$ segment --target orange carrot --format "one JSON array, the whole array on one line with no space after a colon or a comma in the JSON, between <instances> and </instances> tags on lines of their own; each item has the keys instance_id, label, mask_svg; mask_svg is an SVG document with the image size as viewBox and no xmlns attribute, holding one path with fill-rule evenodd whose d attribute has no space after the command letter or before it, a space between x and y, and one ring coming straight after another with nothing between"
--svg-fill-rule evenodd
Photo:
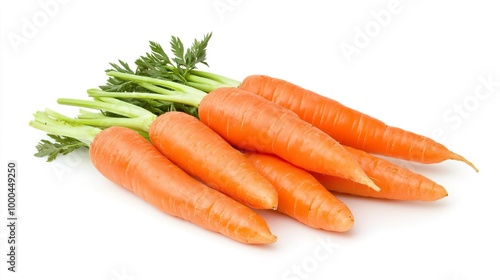
<instances>
[{"instance_id":1,"label":"orange carrot","mask_svg":"<svg viewBox=\"0 0 500 280\"><path fill-rule=\"evenodd\" d=\"M336 101L286 81L263 75L253 75L245 78L239 87L257 94L297 113L300 118L316 126L331 136L342 144L376 154L423 163L437 163L449 159L462 161L478 171L474 165L463 157L449 150L443 145L431 139L400 128L389 126L379 120L343 105Z\"/></svg>"},{"instance_id":2,"label":"orange carrot","mask_svg":"<svg viewBox=\"0 0 500 280\"><path fill-rule=\"evenodd\" d=\"M201 101L198 112L201 121L205 123L232 144L242 149L277 155L291 163L310 171L332 175L341 177L364 184L376 190L379 188L368 178L359 165L339 143L317 128L302 120L294 113L278 105L247 91L230 87L221 87L212 91Z\"/></svg>"},{"instance_id":3,"label":"orange carrot","mask_svg":"<svg viewBox=\"0 0 500 280\"><path fill-rule=\"evenodd\" d=\"M311 227L324 229L331 231L343 232L348 230L352 227L354 220L352 213L347 206L328 191L310 174L306 171L287 162L273 155L250 152L245 152L245 155L252 161L259 171L271 181L278 192L279 199L278 210L279 211Z\"/></svg>"},{"instance_id":4,"label":"orange carrot","mask_svg":"<svg viewBox=\"0 0 500 280\"><path fill-rule=\"evenodd\" d=\"M77 143L86 143L89 147L90 159L97 170L104 176L116 184L132 192L150 204L164 212L191 222L206 229L217 232L240 242L254 244L263 244L275 242L276 238L270 231L264 219L249 208L238 202L194 179L170 161L163 155L149 142L137 132L123 127L112 127L102 130L94 127L65 124L45 114L38 112L34 120L30 122L30 126L50 133L60 144L52 147L64 148L64 144ZM43 141L36 147L39 151L38 156L48 155L51 151L51 144L47 141ZM53 134L74 138L55 137ZM64 154L71 150L59 151Z\"/></svg>"},{"instance_id":5,"label":"orange carrot","mask_svg":"<svg viewBox=\"0 0 500 280\"><path fill-rule=\"evenodd\" d=\"M381 189L377 192L367 188L359 184L339 177L329 176L323 174L313 173L313 176L329 190L337 192L369 197L381 198L397 200L409 200L434 201L447 196L448 194L445 188L426 177L420 174L415 173L410 170L398 165L360 150L348 147L345 147L360 164L365 172Z\"/></svg>"},{"instance_id":6,"label":"orange carrot","mask_svg":"<svg viewBox=\"0 0 500 280\"><path fill-rule=\"evenodd\" d=\"M152 205L167 213L192 222L207 229L221 233L235 240L246 243L270 243L275 241L276 237L271 234L264 220L258 215L245 206L210 188L196 181L167 159L145 139L136 132L122 127L113 127L104 130L96 136L89 149L91 159L97 170L110 180L119 185L131 191Z\"/></svg>"},{"instance_id":7,"label":"orange carrot","mask_svg":"<svg viewBox=\"0 0 500 280\"><path fill-rule=\"evenodd\" d=\"M188 173L196 177L208 185L253 208L266 209L277 209L278 196L276 191L268 180L257 171L250 161L246 159L244 155L229 144L216 133L193 116L180 112L168 112L159 116L152 124L149 130L149 136L154 146L162 152L169 159Z\"/></svg>"}]
</instances>

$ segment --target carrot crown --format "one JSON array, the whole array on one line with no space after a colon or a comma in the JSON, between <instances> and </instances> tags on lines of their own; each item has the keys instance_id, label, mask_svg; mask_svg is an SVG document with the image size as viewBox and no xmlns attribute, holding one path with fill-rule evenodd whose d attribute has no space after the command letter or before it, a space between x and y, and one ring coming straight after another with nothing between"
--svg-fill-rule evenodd
<instances>
[{"instance_id":1,"label":"carrot crown","mask_svg":"<svg viewBox=\"0 0 500 280\"><path fill-rule=\"evenodd\" d=\"M66 154L83 147L88 147L96 135L102 131L100 128L68 122L66 120L70 118L47 108L45 111L37 111L34 115L34 119L29 122L29 125L34 128L47 132L49 137L54 141L54 143L48 140L42 140L36 145L37 152L34 156L41 157L48 157L47 161L52 161L60 154Z\"/></svg>"}]
</instances>

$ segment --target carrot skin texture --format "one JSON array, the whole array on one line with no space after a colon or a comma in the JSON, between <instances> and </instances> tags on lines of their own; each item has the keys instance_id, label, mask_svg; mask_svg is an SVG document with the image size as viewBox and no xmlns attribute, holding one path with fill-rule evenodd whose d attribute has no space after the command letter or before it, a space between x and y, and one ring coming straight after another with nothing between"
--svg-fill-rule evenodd
<instances>
[{"instance_id":1,"label":"carrot skin texture","mask_svg":"<svg viewBox=\"0 0 500 280\"><path fill-rule=\"evenodd\" d=\"M246 206L199 182L188 175L164 156L149 142L135 131L121 127L112 127L104 130L95 137L89 148L91 161L99 172L111 181L132 192L150 204L166 213L191 222L203 228L220 233L242 243L257 244L265 244L274 242L276 238L270 231L264 219Z\"/></svg>"},{"instance_id":2,"label":"carrot skin texture","mask_svg":"<svg viewBox=\"0 0 500 280\"><path fill-rule=\"evenodd\" d=\"M428 178L420 174L415 173L408 169L393 163L360 150L349 147L345 147L360 164L368 176L380 186L380 191L376 192L354 182L337 177L314 173L312 175L329 190L331 191L361 196L398 200L435 201L447 196L448 194L445 188Z\"/></svg>"},{"instance_id":3,"label":"carrot skin texture","mask_svg":"<svg viewBox=\"0 0 500 280\"><path fill-rule=\"evenodd\" d=\"M262 152L276 155L304 169L321 173L338 176L365 184L375 189L379 189L366 175L359 165L341 145L325 133L312 125L300 119L295 113L257 95L241 89L229 87L221 87L210 92L200 103L198 113L201 120L231 144L245 150Z\"/></svg>"},{"instance_id":4,"label":"carrot skin texture","mask_svg":"<svg viewBox=\"0 0 500 280\"><path fill-rule=\"evenodd\" d=\"M168 112L159 116L150 126L149 135L152 143L158 149L169 159L190 175L197 178L209 186L250 207L257 209L276 209L278 202L278 194L270 182L258 172L251 162L239 151L234 148L220 136L195 117L182 112Z\"/></svg>"},{"instance_id":5,"label":"carrot skin texture","mask_svg":"<svg viewBox=\"0 0 500 280\"><path fill-rule=\"evenodd\" d=\"M347 231L353 226L354 220L353 216L349 208L332 194L311 175L306 171L287 162L273 155L250 152L245 152L245 154L255 165L273 184L278 192L279 196L278 211L283 213L313 228L318 228L330 231L343 232Z\"/></svg>"},{"instance_id":6,"label":"carrot skin texture","mask_svg":"<svg viewBox=\"0 0 500 280\"><path fill-rule=\"evenodd\" d=\"M284 80L262 75L252 75L245 78L240 87L263 97L295 112L299 117L324 131L342 144L372 153L422 163L436 163L450 159L462 161L469 165L477 171L474 165L461 156L450 151L443 145L427 137L396 127L389 126L377 119L346 106L334 100L321 95Z\"/></svg>"}]
</instances>

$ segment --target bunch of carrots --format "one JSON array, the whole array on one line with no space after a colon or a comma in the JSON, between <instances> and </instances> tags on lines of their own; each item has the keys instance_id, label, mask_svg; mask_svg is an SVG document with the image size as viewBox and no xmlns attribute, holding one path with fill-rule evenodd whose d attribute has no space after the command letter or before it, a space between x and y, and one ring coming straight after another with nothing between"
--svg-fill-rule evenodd
<instances>
[{"instance_id":1,"label":"bunch of carrots","mask_svg":"<svg viewBox=\"0 0 500 280\"><path fill-rule=\"evenodd\" d=\"M254 209L276 210L308 226L336 232L346 232L353 226L354 218L348 206L336 197L334 193L345 193L360 196L398 200L436 201L448 195L444 187L424 176L384 159L378 155L422 163L436 163L448 160L462 161L478 171L471 162L429 138L395 127L343 105L338 102L284 80L263 75L250 75L241 82L227 77L196 69L199 63L206 65L206 48L211 37L211 33L186 48L178 37L172 37L170 43L173 58L158 43L150 42L151 51L135 60L135 70L125 62L111 63L112 68L106 71L108 78L106 85L87 90L87 99L59 98L58 104L80 107L77 117L70 117L49 109L36 112L29 126L47 132L52 141L44 139L38 143L36 157L47 157L49 161L80 148L89 148L90 159L97 170L112 182L132 192L147 202L165 212L243 243L266 244L277 241L266 222Z\"/></svg>"}]
</instances>

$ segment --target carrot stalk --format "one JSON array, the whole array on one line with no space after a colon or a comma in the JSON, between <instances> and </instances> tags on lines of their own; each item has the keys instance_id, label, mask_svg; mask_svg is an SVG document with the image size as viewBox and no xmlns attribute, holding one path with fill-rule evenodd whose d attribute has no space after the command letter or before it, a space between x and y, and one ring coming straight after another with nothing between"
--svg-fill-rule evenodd
<instances>
[{"instance_id":1,"label":"carrot stalk","mask_svg":"<svg viewBox=\"0 0 500 280\"><path fill-rule=\"evenodd\" d=\"M328 176L323 174L313 173L313 176L329 190L331 191L361 196L390 199L395 200L407 200L434 201L447 196L448 194L445 188L428 178L401 166L393 163L360 150L349 147L345 147L360 164L365 172L381 189L377 192L369 189L359 184L345 179L332 176Z\"/></svg>"},{"instance_id":2,"label":"carrot stalk","mask_svg":"<svg viewBox=\"0 0 500 280\"><path fill-rule=\"evenodd\" d=\"M89 147L90 159L97 170L104 176L116 184L132 192L153 206L170 215L178 217L191 222L203 228L220 233L239 242L253 244L268 244L276 241L276 237L270 232L265 220L249 208L192 178L164 156L148 141L135 131L122 127L112 127L101 130L97 128L80 125L69 125L40 111L30 123L32 127L48 132L69 137L77 136L82 139L91 140ZM50 123L45 121L51 119Z\"/></svg>"},{"instance_id":3,"label":"carrot stalk","mask_svg":"<svg viewBox=\"0 0 500 280\"><path fill-rule=\"evenodd\" d=\"M279 211L311 227L323 229L331 231L342 232L349 230L352 226L354 222L353 215L347 206L328 191L310 174L306 171L272 155L245 151L245 155L252 161L259 171L267 177L273 184L278 192L279 199L278 210Z\"/></svg>"}]
</instances>

